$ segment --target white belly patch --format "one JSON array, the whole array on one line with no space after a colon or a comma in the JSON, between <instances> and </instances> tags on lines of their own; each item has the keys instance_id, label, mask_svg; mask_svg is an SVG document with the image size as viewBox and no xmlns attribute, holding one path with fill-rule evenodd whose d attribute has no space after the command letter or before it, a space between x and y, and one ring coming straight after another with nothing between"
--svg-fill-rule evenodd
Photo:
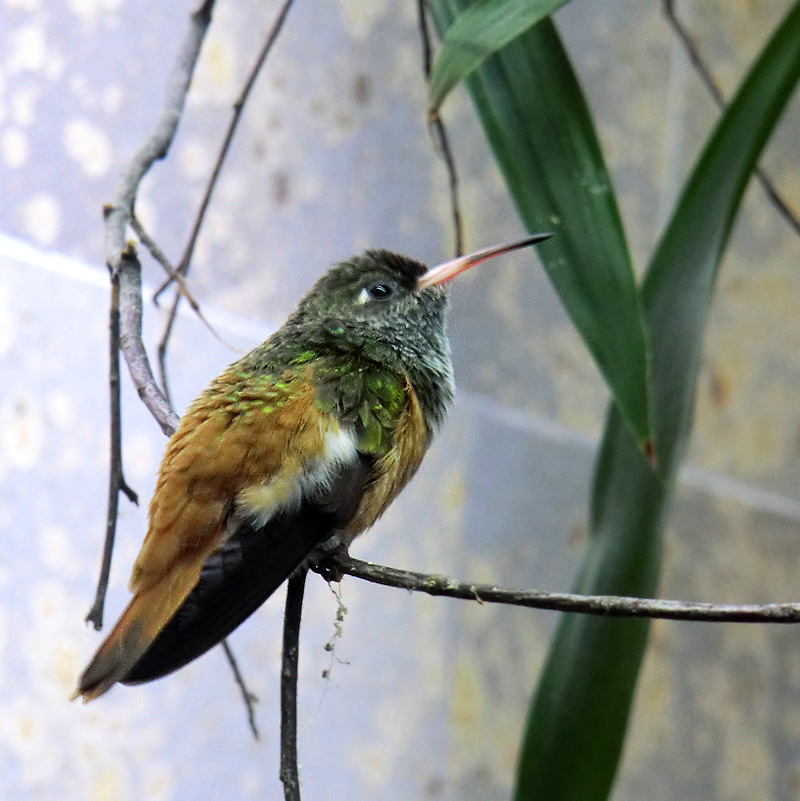
<instances>
[{"instance_id":1,"label":"white belly patch","mask_svg":"<svg viewBox=\"0 0 800 801\"><path fill-rule=\"evenodd\" d=\"M297 510L305 499L329 488L334 473L343 466L358 459L356 436L353 428L342 426L335 430L331 429L324 434L324 453L307 462L299 473L295 470L280 471L269 482L257 487L250 487L238 496L237 503L240 513L252 519L256 525L263 526L277 513Z\"/></svg>"}]
</instances>

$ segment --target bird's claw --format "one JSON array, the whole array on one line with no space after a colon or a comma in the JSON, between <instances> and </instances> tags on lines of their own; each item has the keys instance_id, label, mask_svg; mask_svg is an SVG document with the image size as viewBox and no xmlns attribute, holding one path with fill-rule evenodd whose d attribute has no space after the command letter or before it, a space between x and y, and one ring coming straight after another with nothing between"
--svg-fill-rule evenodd
<instances>
[{"instance_id":1,"label":"bird's claw","mask_svg":"<svg viewBox=\"0 0 800 801\"><path fill-rule=\"evenodd\" d=\"M309 557L309 566L327 581L340 582L344 574L335 562L335 556L348 556L348 546L344 541L339 531L332 536L318 545Z\"/></svg>"}]
</instances>

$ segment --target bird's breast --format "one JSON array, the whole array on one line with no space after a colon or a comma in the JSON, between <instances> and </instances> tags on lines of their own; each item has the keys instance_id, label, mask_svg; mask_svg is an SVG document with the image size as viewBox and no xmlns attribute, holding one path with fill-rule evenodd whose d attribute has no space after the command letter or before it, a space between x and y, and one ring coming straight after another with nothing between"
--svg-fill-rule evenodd
<instances>
[{"instance_id":1,"label":"bird's breast","mask_svg":"<svg viewBox=\"0 0 800 801\"><path fill-rule=\"evenodd\" d=\"M264 526L276 514L296 512L305 501L316 498L329 487L335 474L358 461L357 436L352 426L338 424L330 419L326 421L320 421L322 449L318 454L309 454L306 459L295 457L286 460L279 471L265 482L245 488L238 495L236 503L239 514L257 526Z\"/></svg>"}]
</instances>

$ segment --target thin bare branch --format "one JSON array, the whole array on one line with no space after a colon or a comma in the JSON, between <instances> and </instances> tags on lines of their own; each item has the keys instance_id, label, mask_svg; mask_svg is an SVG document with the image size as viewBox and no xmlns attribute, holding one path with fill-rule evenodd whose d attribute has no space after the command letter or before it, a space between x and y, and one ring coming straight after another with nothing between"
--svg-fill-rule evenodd
<instances>
[{"instance_id":1,"label":"thin bare branch","mask_svg":"<svg viewBox=\"0 0 800 801\"><path fill-rule=\"evenodd\" d=\"M343 573L385 586L485 603L495 603L558 611L613 617L655 618L707 622L774 623L788 624L800 623L800 603L737 605L613 596L595 596L502 588L492 585L462 582L447 577L402 570L366 562L334 552L319 569L333 567Z\"/></svg>"},{"instance_id":2,"label":"thin bare branch","mask_svg":"<svg viewBox=\"0 0 800 801\"><path fill-rule=\"evenodd\" d=\"M185 275L189 268L198 236L217 181L239 123L243 109L258 76L284 24L293 0L285 0L251 69L240 93L233 105L232 116L215 164L202 199L188 240L176 271L181 275ZM156 292L153 300L157 301L161 293L169 286L173 279L169 277Z\"/></svg>"},{"instance_id":3,"label":"thin bare branch","mask_svg":"<svg viewBox=\"0 0 800 801\"><path fill-rule=\"evenodd\" d=\"M161 387L166 397L171 400L167 369L167 352L170 339L177 315L177 310L181 296L179 292L176 292L167 316L167 321L160 340L157 347L157 354Z\"/></svg>"},{"instance_id":4,"label":"thin bare branch","mask_svg":"<svg viewBox=\"0 0 800 801\"><path fill-rule=\"evenodd\" d=\"M190 294L184 278L176 272L169 260L157 244L149 235L135 215L131 221L131 226L141 241L148 249L153 257L160 263L171 279L177 283L179 290L176 292L168 318L168 324L160 342L157 353L160 378L160 387L168 403L172 407L172 401L169 389L166 368L166 342L174 322L177 309L179 295L186 297L190 305L204 321L199 311L199 306ZM216 335L211 326L206 323L209 329Z\"/></svg>"},{"instance_id":5,"label":"thin bare branch","mask_svg":"<svg viewBox=\"0 0 800 801\"><path fill-rule=\"evenodd\" d=\"M214 334L213 329L203 316L199 304L192 295L184 278L178 273L162 250L149 234L135 214L131 220L131 226L141 241L150 252L154 259L160 264L171 280L177 283L181 294L185 297L191 308Z\"/></svg>"},{"instance_id":6,"label":"thin bare branch","mask_svg":"<svg viewBox=\"0 0 800 801\"><path fill-rule=\"evenodd\" d=\"M162 267L171 279L176 282L180 295L186 299L192 310L216 340L234 351L236 349L222 337L211 324L205 316L197 300L193 297L183 276L177 273L168 258L149 234L137 217L135 215L131 221L131 226L141 241L150 252L153 257ZM169 394L165 389L165 393L169 399Z\"/></svg>"},{"instance_id":7,"label":"thin bare branch","mask_svg":"<svg viewBox=\"0 0 800 801\"><path fill-rule=\"evenodd\" d=\"M285 610L283 638L283 651L281 677L281 736L280 779L284 787L284 794L286 801L297 801L301 800L298 767L297 736L297 687L299 656L299 637L305 584L307 570L303 568L298 571L288 580Z\"/></svg>"},{"instance_id":8,"label":"thin bare branch","mask_svg":"<svg viewBox=\"0 0 800 801\"><path fill-rule=\"evenodd\" d=\"M464 253L464 242L463 225L458 196L458 176L445 125L438 114L429 120L431 138L434 144L434 150L440 154L444 161L447 169L451 206L451 213L454 231L454 246L456 258ZM422 46L423 70L427 82L429 82L432 64L431 43L430 34L427 20L425 0L417 0L418 17Z\"/></svg>"},{"instance_id":9,"label":"thin bare branch","mask_svg":"<svg viewBox=\"0 0 800 801\"><path fill-rule=\"evenodd\" d=\"M675 8L674 0L663 0L664 12L669 24L681 42L689 60L719 108L724 110L726 102L717 82L701 56L699 49L686 28L678 17ZM771 178L761 167L757 166L755 170L755 175L767 197L793 231L800 236L800 220L780 194L774 185Z\"/></svg>"},{"instance_id":10,"label":"thin bare branch","mask_svg":"<svg viewBox=\"0 0 800 801\"><path fill-rule=\"evenodd\" d=\"M458 197L458 178L454 158L450 147L449 140L444 123L438 116L432 125L438 136L438 140L442 156L447 167L449 188L451 203L451 213L454 231L454 250L456 258L464 253L464 239L463 226Z\"/></svg>"},{"instance_id":11,"label":"thin bare branch","mask_svg":"<svg viewBox=\"0 0 800 801\"><path fill-rule=\"evenodd\" d=\"M238 686L247 711L248 723L255 740L260 740L255 713L255 705L258 701L257 696L248 689L239 667L238 662L227 640L223 639L221 644Z\"/></svg>"},{"instance_id":12,"label":"thin bare branch","mask_svg":"<svg viewBox=\"0 0 800 801\"><path fill-rule=\"evenodd\" d=\"M120 346L129 368L129 372L140 397L167 436L171 436L178 424L179 418L172 409L167 397L163 394L156 383L142 339L142 311L141 266L134 247L130 245L123 253L117 267L120 289Z\"/></svg>"},{"instance_id":13,"label":"thin bare branch","mask_svg":"<svg viewBox=\"0 0 800 801\"><path fill-rule=\"evenodd\" d=\"M181 291L187 299L193 309L197 304L188 290L188 286L182 276L178 275L175 269L168 258L144 227L138 217L134 215L130 222L132 228L141 241L150 252L154 259L159 263L170 278L178 283Z\"/></svg>"},{"instance_id":14,"label":"thin bare branch","mask_svg":"<svg viewBox=\"0 0 800 801\"><path fill-rule=\"evenodd\" d=\"M110 271L116 271L126 247L127 228L133 216L136 197L140 183L155 161L162 159L166 156L173 140L179 123L201 46L210 23L215 0L204 0L191 15L189 28L169 77L164 105L153 129L123 172L115 188L114 201L105 208L106 258Z\"/></svg>"},{"instance_id":15,"label":"thin bare branch","mask_svg":"<svg viewBox=\"0 0 800 801\"><path fill-rule=\"evenodd\" d=\"M109 377L110 399L110 453L109 484L106 529L101 567L95 598L86 618L96 630L101 630L103 622L104 604L108 586L118 515L119 495L122 491L131 502L138 504L138 496L127 484L124 477L122 465L121 434L121 404L119 348L120 334L120 298L119 279L118 275L112 277L110 310L109 315Z\"/></svg>"}]
</instances>

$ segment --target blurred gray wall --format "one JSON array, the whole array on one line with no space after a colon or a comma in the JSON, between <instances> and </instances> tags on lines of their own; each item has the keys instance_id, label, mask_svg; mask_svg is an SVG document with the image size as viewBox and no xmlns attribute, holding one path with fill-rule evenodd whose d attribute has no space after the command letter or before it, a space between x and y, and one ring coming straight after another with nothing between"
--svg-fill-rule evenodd
<instances>
[{"instance_id":1,"label":"blurred gray wall","mask_svg":"<svg viewBox=\"0 0 800 801\"><path fill-rule=\"evenodd\" d=\"M148 0L6 0L0 7L0 668L0 794L7 799L277 799L278 685L281 596L273 599L230 639L258 703L262 741L252 742L237 690L219 648L169 679L136 689L119 688L89 707L67 703L77 674L100 638L83 624L99 566L107 483L107 289L100 213L119 173L154 121L191 3ZM306 287L332 263L366 246L389 247L433 263L453 250L445 172L428 139L414 2L298 0L253 95L213 201L192 268L191 289L226 340L246 351L279 324ZM593 453L608 395L530 252L500 261L462 278L452 292L451 334L460 392L455 409L412 486L352 551L361 558L499 584L567 590L582 551ZM301 651L300 748L305 799L489 801L508 798L524 714L556 617L548 613L418 597L345 579L340 594L349 611L332 657L323 647L333 635L337 601L322 580L311 577ZM750 189L722 276L708 336L691 457L669 525L663 594L693 599L747 602L798 599L800 416L800 245L755 186ZM794 628L656 622L615 798L658 801L800 798L800 636ZM654 0L574 0L557 17L595 111L637 263L642 266L717 112L674 40ZM167 253L177 260L241 82L278 8L277 1L220 2L179 135L168 161L155 167L138 199L140 217ZM462 89L444 107L459 164L468 247L513 238L521 229ZM678 3L727 94L788 5L788 1ZM126 578L144 532L146 507L164 440L126 379L124 386L124 459L127 478L143 499L138 509L123 500L107 615L114 618L126 601ZM176 406L181 410L217 371L236 357L189 314L180 316L169 359ZM797 136L800 109L795 101L764 160L795 207L800 208ZM146 306L147 343L157 342L165 311ZM151 288L162 280L158 267L146 260L144 278Z\"/></svg>"}]
</instances>

